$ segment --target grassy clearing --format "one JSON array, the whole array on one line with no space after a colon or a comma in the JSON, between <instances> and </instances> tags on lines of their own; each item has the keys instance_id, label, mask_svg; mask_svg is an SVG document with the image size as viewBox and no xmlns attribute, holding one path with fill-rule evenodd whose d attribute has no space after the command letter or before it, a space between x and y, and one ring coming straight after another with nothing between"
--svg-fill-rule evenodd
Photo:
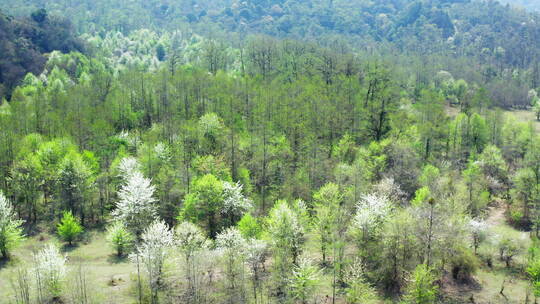
<instances>
[{"instance_id":1,"label":"grassy clearing","mask_svg":"<svg viewBox=\"0 0 540 304\"><path fill-rule=\"evenodd\" d=\"M130 279L131 274L135 272L134 266L127 259L117 259L107 243L103 232L92 231L88 233L85 241L72 248L61 247L68 258L68 268L69 272L67 282L66 281L68 294L72 281L70 277L78 267L84 267L86 271L91 291L97 293L99 303L130 303L132 298L129 293ZM13 257L9 263L0 268L0 303L10 303L12 295L12 290L10 286L10 279L12 276L12 271L17 267L25 264L32 265L32 255L48 242L58 242L55 238L45 234L40 234L26 240L23 245L16 249L13 253Z\"/></svg>"},{"instance_id":2,"label":"grassy clearing","mask_svg":"<svg viewBox=\"0 0 540 304\"><path fill-rule=\"evenodd\" d=\"M532 123L534 127L537 132L540 132L540 121L537 120L535 115L534 112L527 110L513 110L511 111L506 111L506 114L507 113L514 116L518 121L523 122L528 122Z\"/></svg>"}]
</instances>

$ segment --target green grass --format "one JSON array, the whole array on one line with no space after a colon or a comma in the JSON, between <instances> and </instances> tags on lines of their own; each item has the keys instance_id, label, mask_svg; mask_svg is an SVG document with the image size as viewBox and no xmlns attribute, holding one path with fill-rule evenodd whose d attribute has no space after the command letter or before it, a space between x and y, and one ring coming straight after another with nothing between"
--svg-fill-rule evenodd
<instances>
[{"instance_id":1,"label":"green grass","mask_svg":"<svg viewBox=\"0 0 540 304\"><path fill-rule=\"evenodd\" d=\"M134 266L126 259L119 259L115 257L112 250L106 242L104 233L92 231L87 236L87 240L73 247L60 246L68 258L68 278L66 283L68 293L73 280L69 277L74 275L76 269L81 265L85 268L87 275L90 288L93 293L97 293L99 303L129 303L133 302L132 298L129 293L130 279L130 275L135 272ZM32 255L47 243L52 241L60 244L55 238L48 235L42 234L30 238L25 241L22 246L14 250L12 259L0 269L0 303L9 303L13 295L10 283L10 279L13 271L17 267L25 264L32 265ZM115 283L111 284L113 278Z\"/></svg>"}]
</instances>

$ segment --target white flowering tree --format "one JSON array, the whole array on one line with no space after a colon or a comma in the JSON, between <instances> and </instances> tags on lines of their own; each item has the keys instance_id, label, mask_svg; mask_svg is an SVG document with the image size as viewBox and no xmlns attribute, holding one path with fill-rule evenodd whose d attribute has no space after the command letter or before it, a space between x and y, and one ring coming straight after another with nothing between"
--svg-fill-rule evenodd
<instances>
[{"instance_id":1,"label":"white flowering tree","mask_svg":"<svg viewBox=\"0 0 540 304\"><path fill-rule=\"evenodd\" d=\"M148 227L144 231L142 235L142 241L135 253L131 255L131 260L139 265L142 264L148 277L148 281L151 292L151 299L152 303L157 303L158 299L158 293L162 280L163 266L173 244L173 233L163 221L155 221Z\"/></svg>"},{"instance_id":2,"label":"white flowering tree","mask_svg":"<svg viewBox=\"0 0 540 304\"><path fill-rule=\"evenodd\" d=\"M12 204L4 195L0 190L0 253L2 258L9 258L9 251L17 245L23 238L21 226L24 221L16 219Z\"/></svg>"},{"instance_id":3,"label":"white flowering tree","mask_svg":"<svg viewBox=\"0 0 540 304\"><path fill-rule=\"evenodd\" d=\"M130 176L134 174L136 172L140 172L141 168L141 166L139 162L133 157L125 157L120 160L120 161L117 167L118 173L119 171L119 176L126 181L128 180Z\"/></svg>"},{"instance_id":4,"label":"white flowering tree","mask_svg":"<svg viewBox=\"0 0 540 304\"><path fill-rule=\"evenodd\" d=\"M471 219L469 223L469 228L472 238L474 251L476 255L477 254L478 248L483 241L487 238L488 229L488 225L483 221L472 219Z\"/></svg>"},{"instance_id":5,"label":"white flowering tree","mask_svg":"<svg viewBox=\"0 0 540 304\"><path fill-rule=\"evenodd\" d=\"M206 239L205 235L201 229L192 223L187 221L179 224L175 231L175 239L176 245L179 250L182 257L185 277L187 284L185 299L187 303L198 303L202 296L200 287L202 282L200 267L201 267L200 258L202 255L201 253L207 249L209 245L209 241Z\"/></svg>"},{"instance_id":6,"label":"white flowering tree","mask_svg":"<svg viewBox=\"0 0 540 304\"><path fill-rule=\"evenodd\" d=\"M245 301L244 266L245 257L246 241L238 229L234 227L231 227L218 234L216 238L216 245L222 256L225 266L225 272L227 284L226 294L228 295L229 303L240 303Z\"/></svg>"},{"instance_id":7,"label":"white flowering tree","mask_svg":"<svg viewBox=\"0 0 540 304\"><path fill-rule=\"evenodd\" d=\"M112 214L115 220L123 222L129 230L133 232L136 236L140 236L141 232L151 223L157 218L157 210L155 204L155 200L153 197L155 190L154 186L151 185L150 179L145 178L140 172L136 171L127 177L127 181L121 188L118 193L119 199L117 207Z\"/></svg>"},{"instance_id":8,"label":"white flowering tree","mask_svg":"<svg viewBox=\"0 0 540 304\"><path fill-rule=\"evenodd\" d=\"M233 225L250 209L252 205L252 201L248 198L246 198L242 192L243 185L239 183L235 183L223 182L223 206L221 210L222 216L229 221L229 225Z\"/></svg>"},{"instance_id":9,"label":"white flowering tree","mask_svg":"<svg viewBox=\"0 0 540 304\"><path fill-rule=\"evenodd\" d=\"M278 291L284 294L292 267L296 264L304 242L304 230L298 216L288 205L286 201L278 201L276 205L271 211L268 219L267 228L269 238L272 242L272 249L275 260L273 264L275 271L276 280Z\"/></svg>"},{"instance_id":10,"label":"white flowering tree","mask_svg":"<svg viewBox=\"0 0 540 304\"><path fill-rule=\"evenodd\" d=\"M353 219L352 225L359 238L362 243L367 241L372 237L375 232L377 232L386 217L391 213L392 205L387 197L375 194L366 194L368 195L363 195L360 201L356 206L356 212Z\"/></svg>"},{"instance_id":11,"label":"white flowering tree","mask_svg":"<svg viewBox=\"0 0 540 304\"><path fill-rule=\"evenodd\" d=\"M51 300L58 298L62 294L66 275L66 257L61 254L56 246L51 243L34 255L35 266L34 271L36 277L38 297L38 301L41 303L46 303Z\"/></svg>"},{"instance_id":12,"label":"white flowering tree","mask_svg":"<svg viewBox=\"0 0 540 304\"><path fill-rule=\"evenodd\" d=\"M259 293L261 293L262 275L264 268L264 264L268 256L268 245L265 241L254 239L250 239L247 243L245 251L246 257L246 263L248 267L250 277L252 286L252 290L255 303L258 303L258 299L260 298Z\"/></svg>"}]
</instances>

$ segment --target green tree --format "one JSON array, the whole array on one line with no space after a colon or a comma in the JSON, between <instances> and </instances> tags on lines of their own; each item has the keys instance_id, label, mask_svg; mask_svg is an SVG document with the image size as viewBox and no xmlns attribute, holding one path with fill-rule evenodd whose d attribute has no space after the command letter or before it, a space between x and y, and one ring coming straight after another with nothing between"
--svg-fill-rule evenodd
<instances>
[{"instance_id":1,"label":"green tree","mask_svg":"<svg viewBox=\"0 0 540 304\"><path fill-rule=\"evenodd\" d=\"M207 174L195 180L191 188L191 192L186 196L182 210L180 212L179 220L187 220L196 223L204 224L211 238L214 238L217 234L220 228L220 223L219 218L220 212L223 206L223 182L219 180L214 176L210 174Z\"/></svg>"},{"instance_id":2,"label":"green tree","mask_svg":"<svg viewBox=\"0 0 540 304\"><path fill-rule=\"evenodd\" d=\"M341 219L340 208L343 198L338 185L331 183L329 183L320 188L319 191L314 194L315 207L314 228L320 243L322 258L322 263L326 266L327 258L327 251L336 239L339 227L337 222Z\"/></svg>"},{"instance_id":3,"label":"green tree","mask_svg":"<svg viewBox=\"0 0 540 304\"><path fill-rule=\"evenodd\" d=\"M61 220L57 227L58 234L63 241L67 242L71 246L73 243L83 231L83 227L79 224L78 220L74 217L71 211L65 211Z\"/></svg>"},{"instance_id":4,"label":"green tree","mask_svg":"<svg viewBox=\"0 0 540 304\"><path fill-rule=\"evenodd\" d=\"M81 155L75 152L68 153L60 164L58 171L57 193L57 197L60 202L62 208L78 215L81 219L82 224L84 225L86 217L86 212L88 208L87 204L92 198L90 195L93 183L92 174L90 169L83 159Z\"/></svg>"},{"instance_id":5,"label":"green tree","mask_svg":"<svg viewBox=\"0 0 540 304\"><path fill-rule=\"evenodd\" d=\"M438 286L435 284L436 278L429 267L424 264L419 264L416 268L412 275L412 280L410 284L407 289L405 297L407 303L414 304L431 304L435 303L438 293Z\"/></svg>"},{"instance_id":6,"label":"green tree","mask_svg":"<svg viewBox=\"0 0 540 304\"><path fill-rule=\"evenodd\" d=\"M135 239L133 235L128 231L123 223L117 221L107 228L107 239L108 241L116 252L117 256L119 257L123 256L126 252L130 250L133 243Z\"/></svg>"},{"instance_id":7,"label":"green tree","mask_svg":"<svg viewBox=\"0 0 540 304\"><path fill-rule=\"evenodd\" d=\"M441 140L444 136L444 128L446 125L446 117L444 109L444 99L439 93L433 90L422 90L421 95L417 102L414 105L417 112L417 118L418 126L422 142L422 148L424 159L429 159L431 153L440 151L441 147Z\"/></svg>"}]
</instances>

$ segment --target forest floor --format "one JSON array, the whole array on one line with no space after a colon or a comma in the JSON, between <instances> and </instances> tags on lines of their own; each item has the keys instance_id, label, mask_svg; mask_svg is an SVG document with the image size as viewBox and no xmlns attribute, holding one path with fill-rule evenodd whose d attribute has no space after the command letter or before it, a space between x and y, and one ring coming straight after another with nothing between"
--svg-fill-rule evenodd
<instances>
[{"instance_id":1,"label":"forest floor","mask_svg":"<svg viewBox=\"0 0 540 304\"><path fill-rule=\"evenodd\" d=\"M507 235L512 238L521 239L525 247L521 254L516 256L510 269L506 268L505 264L497 258L494 258L492 267L488 267L483 260L482 263L474 277L474 281L468 284L460 285L448 279L448 284L444 285L443 290L450 298L458 303L493 304L497 303L506 304L521 304L526 303L527 296L530 292L528 283L526 279L523 275L525 266L527 262L527 249L530 244L529 233L516 230L507 223L505 215L506 209L503 203L495 203L488 208L486 222L492 235ZM496 248L491 244L485 244L483 249L486 251L492 251L493 256L497 255ZM529 303L533 302L532 295L529 295Z\"/></svg>"},{"instance_id":2,"label":"forest floor","mask_svg":"<svg viewBox=\"0 0 540 304\"><path fill-rule=\"evenodd\" d=\"M105 240L104 232L92 231L85 235L85 240L78 245L73 247L61 247L69 262L68 275L66 282L68 292L73 290L71 284L75 281L68 277L74 274L81 264L88 276L88 281L94 283L90 287L90 293L98 295L97 303L130 303L132 298L130 291L130 285L131 277L136 271L135 267L126 259L119 259L114 255L112 250ZM56 237L46 234L40 234L29 238L18 248L14 250L12 260L6 265L0 265L0 303L8 303L13 294L11 283L11 279L16 268L21 265L26 265L31 267L33 263L33 254L50 241L56 242Z\"/></svg>"},{"instance_id":3,"label":"forest floor","mask_svg":"<svg viewBox=\"0 0 540 304\"><path fill-rule=\"evenodd\" d=\"M100 231L89 231L80 245L73 247L62 247L69 260L69 273L76 273L77 267L82 264L88 274L89 281L93 283L91 287L100 297L97 303L129 303L134 301L134 293L132 289L132 279L136 272L135 266L126 259L118 259L106 241L104 233ZM516 257L512 269L507 269L503 263L494 257L492 268L487 267L483 261L472 283L460 285L448 278L443 281L443 292L447 295L448 303L462 304L466 303L487 304L503 303L508 304L524 304L528 291L528 283L521 273L526 264L526 249L524 253ZM7 299L12 298L11 278L16 267L24 264L32 266L32 255L49 241L58 242L55 236L43 233L29 238L18 248L13 253L13 259L7 265L0 265L0 303L9 303ZM517 231L506 223L504 204L493 204L488 211L486 221L490 227L491 233L509 235L513 238L522 238L528 247L528 233ZM308 247L314 260L320 259L314 238L309 238ZM319 289L318 303L324 303L331 295L331 288ZM322 286L331 286L331 273L324 273ZM492 250L495 256L497 251L491 244L487 244L485 250ZM500 293L503 284L506 300ZM67 279L68 286L73 280Z\"/></svg>"}]
</instances>

